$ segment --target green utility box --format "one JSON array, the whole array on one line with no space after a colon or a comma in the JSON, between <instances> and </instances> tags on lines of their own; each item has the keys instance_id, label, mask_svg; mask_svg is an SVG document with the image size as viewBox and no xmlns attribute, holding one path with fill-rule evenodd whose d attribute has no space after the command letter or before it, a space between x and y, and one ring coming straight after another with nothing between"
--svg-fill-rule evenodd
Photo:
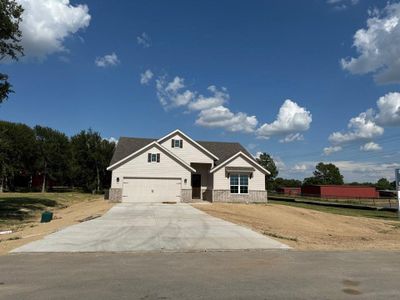
<instances>
[{"instance_id":1,"label":"green utility box","mask_svg":"<svg viewBox=\"0 0 400 300\"><path fill-rule=\"evenodd\" d=\"M51 221L53 217L53 213L49 211L46 211L42 213L41 218L41 223L46 223Z\"/></svg>"}]
</instances>

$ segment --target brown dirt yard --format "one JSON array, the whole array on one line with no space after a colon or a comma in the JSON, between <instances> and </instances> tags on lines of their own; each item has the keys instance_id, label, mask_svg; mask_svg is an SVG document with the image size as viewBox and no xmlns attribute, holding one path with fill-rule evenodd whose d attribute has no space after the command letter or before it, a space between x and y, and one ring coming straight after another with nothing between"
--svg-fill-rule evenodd
<instances>
[{"instance_id":1,"label":"brown dirt yard","mask_svg":"<svg viewBox=\"0 0 400 300\"><path fill-rule=\"evenodd\" d=\"M0 255L4 255L10 251L25 244L42 238L46 235L50 234L66 227L83 221L88 218L94 218L102 215L110 209L113 204L105 201L102 195L96 195L77 193L5 193L0 195L0 231L8 230L12 230L13 233L0 235ZM40 223L40 219L41 213L45 210L53 211L53 220L48 223Z\"/></svg>"},{"instance_id":2,"label":"brown dirt yard","mask_svg":"<svg viewBox=\"0 0 400 300\"><path fill-rule=\"evenodd\" d=\"M400 250L400 222L370 218L341 215L304 208L278 204L205 204L194 204L193 206L213 216L248 227L254 230L274 238L298 250Z\"/></svg>"}]
</instances>

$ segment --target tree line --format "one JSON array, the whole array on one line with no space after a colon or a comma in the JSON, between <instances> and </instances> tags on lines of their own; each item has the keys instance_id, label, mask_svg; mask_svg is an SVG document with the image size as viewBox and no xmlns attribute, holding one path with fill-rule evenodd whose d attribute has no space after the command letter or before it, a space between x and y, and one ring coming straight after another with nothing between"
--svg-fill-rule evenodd
<instances>
[{"instance_id":1,"label":"tree line","mask_svg":"<svg viewBox=\"0 0 400 300\"><path fill-rule=\"evenodd\" d=\"M55 129L38 125L32 128L24 124L0 121L0 191L6 190L14 191L23 189L29 191L39 190L45 192L48 187L53 185L76 188L89 192L101 192L110 186L110 172L106 171L115 148L115 143L102 138L99 133L91 130L84 130L71 137Z\"/></svg>"},{"instance_id":2,"label":"tree line","mask_svg":"<svg viewBox=\"0 0 400 300\"><path fill-rule=\"evenodd\" d=\"M294 179L286 179L278 177L279 171L272 157L266 153L262 153L256 160L265 168L271 172L270 176L266 176L266 189L273 191L280 187L300 187L303 185L344 185L344 180L339 168L335 165L331 163L325 163L319 162L316 166L312 176L306 178L302 181ZM362 185L373 186L380 190L395 190L395 181L391 182L385 178L381 178L376 183L366 182L362 183L356 182L348 183L351 185Z\"/></svg>"}]
</instances>

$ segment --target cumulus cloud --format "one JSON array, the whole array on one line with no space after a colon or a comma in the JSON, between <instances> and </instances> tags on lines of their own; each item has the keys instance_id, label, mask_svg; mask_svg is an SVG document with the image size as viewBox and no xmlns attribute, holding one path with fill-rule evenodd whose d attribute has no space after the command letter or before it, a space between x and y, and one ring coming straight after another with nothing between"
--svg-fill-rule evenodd
<instances>
[{"instance_id":1,"label":"cumulus cloud","mask_svg":"<svg viewBox=\"0 0 400 300\"><path fill-rule=\"evenodd\" d=\"M217 107L222 105L229 100L230 97L228 93L227 94L227 89L223 87L220 91L216 86L212 85L207 88L208 90L212 95L207 97L208 96L199 95L196 100L190 103L188 107L191 110L201 110L210 109L214 107Z\"/></svg>"},{"instance_id":2,"label":"cumulus cloud","mask_svg":"<svg viewBox=\"0 0 400 300\"><path fill-rule=\"evenodd\" d=\"M113 137L109 137L109 138L104 139L108 141L108 142L117 144L118 143L118 139L117 139Z\"/></svg>"},{"instance_id":3,"label":"cumulus cloud","mask_svg":"<svg viewBox=\"0 0 400 300\"><path fill-rule=\"evenodd\" d=\"M54 53L68 51L64 45L65 40L73 35L81 29L88 27L91 19L87 5L72 5L69 0L17 0L17 2L23 6L24 10L20 27L22 34L22 38L21 42L26 56L42 60L47 56Z\"/></svg>"},{"instance_id":4,"label":"cumulus cloud","mask_svg":"<svg viewBox=\"0 0 400 300\"><path fill-rule=\"evenodd\" d=\"M340 146L332 146L328 147L325 147L323 150L324 154L327 155L327 156L332 154L333 153L338 152L342 150L342 147Z\"/></svg>"},{"instance_id":5,"label":"cumulus cloud","mask_svg":"<svg viewBox=\"0 0 400 300\"><path fill-rule=\"evenodd\" d=\"M342 10L347 9L349 5L355 5L359 3L359 0L327 0L326 3L331 4L334 9L338 10Z\"/></svg>"},{"instance_id":6,"label":"cumulus cloud","mask_svg":"<svg viewBox=\"0 0 400 300\"><path fill-rule=\"evenodd\" d=\"M138 45L140 45L144 48L149 48L151 45L151 40L149 36L149 35L144 32L141 35L137 36L137 41Z\"/></svg>"},{"instance_id":7,"label":"cumulus cloud","mask_svg":"<svg viewBox=\"0 0 400 300\"><path fill-rule=\"evenodd\" d=\"M145 85L149 83L153 77L154 76L153 72L149 69L144 72L145 73L140 74L140 83L143 85Z\"/></svg>"},{"instance_id":8,"label":"cumulus cloud","mask_svg":"<svg viewBox=\"0 0 400 300\"><path fill-rule=\"evenodd\" d=\"M257 126L258 122L256 116L249 116L245 113L241 112L235 113L231 112L227 107L222 106L218 106L212 108L200 111L196 124L206 127L213 128L222 128L228 131L235 132L241 132L250 133L254 131Z\"/></svg>"},{"instance_id":9,"label":"cumulus cloud","mask_svg":"<svg viewBox=\"0 0 400 300\"><path fill-rule=\"evenodd\" d=\"M379 98L377 102L378 112L376 119L377 123L384 126L400 126L400 93L389 93Z\"/></svg>"},{"instance_id":10,"label":"cumulus cloud","mask_svg":"<svg viewBox=\"0 0 400 300\"><path fill-rule=\"evenodd\" d=\"M387 5L382 11L374 10L368 19L366 28L360 29L355 33L353 45L358 53L358 57L354 57L340 60L343 69L347 70L353 74L363 74L372 73L376 82L381 83L400 83L400 3L393 3Z\"/></svg>"},{"instance_id":11,"label":"cumulus cloud","mask_svg":"<svg viewBox=\"0 0 400 300\"><path fill-rule=\"evenodd\" d=\"M329 141L335 144L342 144L349 143L357 141L370 140L377 137L382 135L384 132L384 128L376 124L373 110L371 109L367 111L360 114L356 117L350 119L348 126L349 131L344 133L340 132L336 132L332 133L329 137Z\"/></svg>"},{"instance_id":12,"label":"cumulus cloud","mask_svg":"<svg viewBox=\"0 0 400 300\"><path fill-rule=\"evenodd\" d=\"M177 76L170 82L167 81L165 77L161 77L156 80L156 85L157 95L161 104L167 109L176 107L185 106L192 101L196 97L195 93L189 90L182 90L185 88L184 79Z\"/></svg>"},{"instance_id":13,"label":"cumulus cloud","mask_svg":"<svg viewBox=\"0 0 400 300\"><path fill-rule=\"evenodd\" d=\"M297 140L301 136L296 133L307 131L310 127L312 120L312 114L303 107L301 107L296 103L289 99L287 99L280 108L276 120L270 124L266 123L261 126L257 131L258 136L262 138L268 138L275 135L281 136L286 135L286 141Z\"/></svg>"},{"instance_id":14,"label":"cumulus cloud","mask_svg":"<svg viewBox=\"0 0 400 300\"><path fill-rule=\"evenodd\" d=\"M304 140L304 136L303 135L299 133L294 133L296 134L290 134L286 136L282 139L279 140L280 143L288 143L296 141L300 141Z\"/></svg>"},{"instance_id":15,"label":"cumulus cloud","mask_svg":"<svg viewBox=\"0 0 400 300\"><path fill-rule=\"evenodd\" d=\"M120 62L115 52L111 54L105 55L101 57L97 57L95 60L95 62L96 66L101 67L106 67L115 66L119 64Z\"/></svg>"},{"instance_id":16,"label":"cumulus cloud","mask_svg":"<svg viewBox=\"0 0 400 300\"><path fill-rule=\"evenodd\" d=\"M382 150L382 147L378 144L373 142L369 142L365 144L361 146L360 145L360 150L362 151L369 152L378 151Z\"/></svg>"}]
</instances>

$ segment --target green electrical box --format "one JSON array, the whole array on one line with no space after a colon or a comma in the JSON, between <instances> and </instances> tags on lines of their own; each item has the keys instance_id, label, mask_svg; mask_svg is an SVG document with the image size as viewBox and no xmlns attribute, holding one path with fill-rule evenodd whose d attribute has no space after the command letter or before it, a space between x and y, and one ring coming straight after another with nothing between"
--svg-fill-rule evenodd
<instances>
[{"instance_id":1,"label":"green electrical box","mask_svg":"<svg viewBox=\"0 0 400 300\"><path fill-rule=\"evenodd\" d=\"M53 217L53 213L49 211L46 211L42 213L41 218L41 223L46 223L51 221Z\"/></svg>"}]
</instances>

